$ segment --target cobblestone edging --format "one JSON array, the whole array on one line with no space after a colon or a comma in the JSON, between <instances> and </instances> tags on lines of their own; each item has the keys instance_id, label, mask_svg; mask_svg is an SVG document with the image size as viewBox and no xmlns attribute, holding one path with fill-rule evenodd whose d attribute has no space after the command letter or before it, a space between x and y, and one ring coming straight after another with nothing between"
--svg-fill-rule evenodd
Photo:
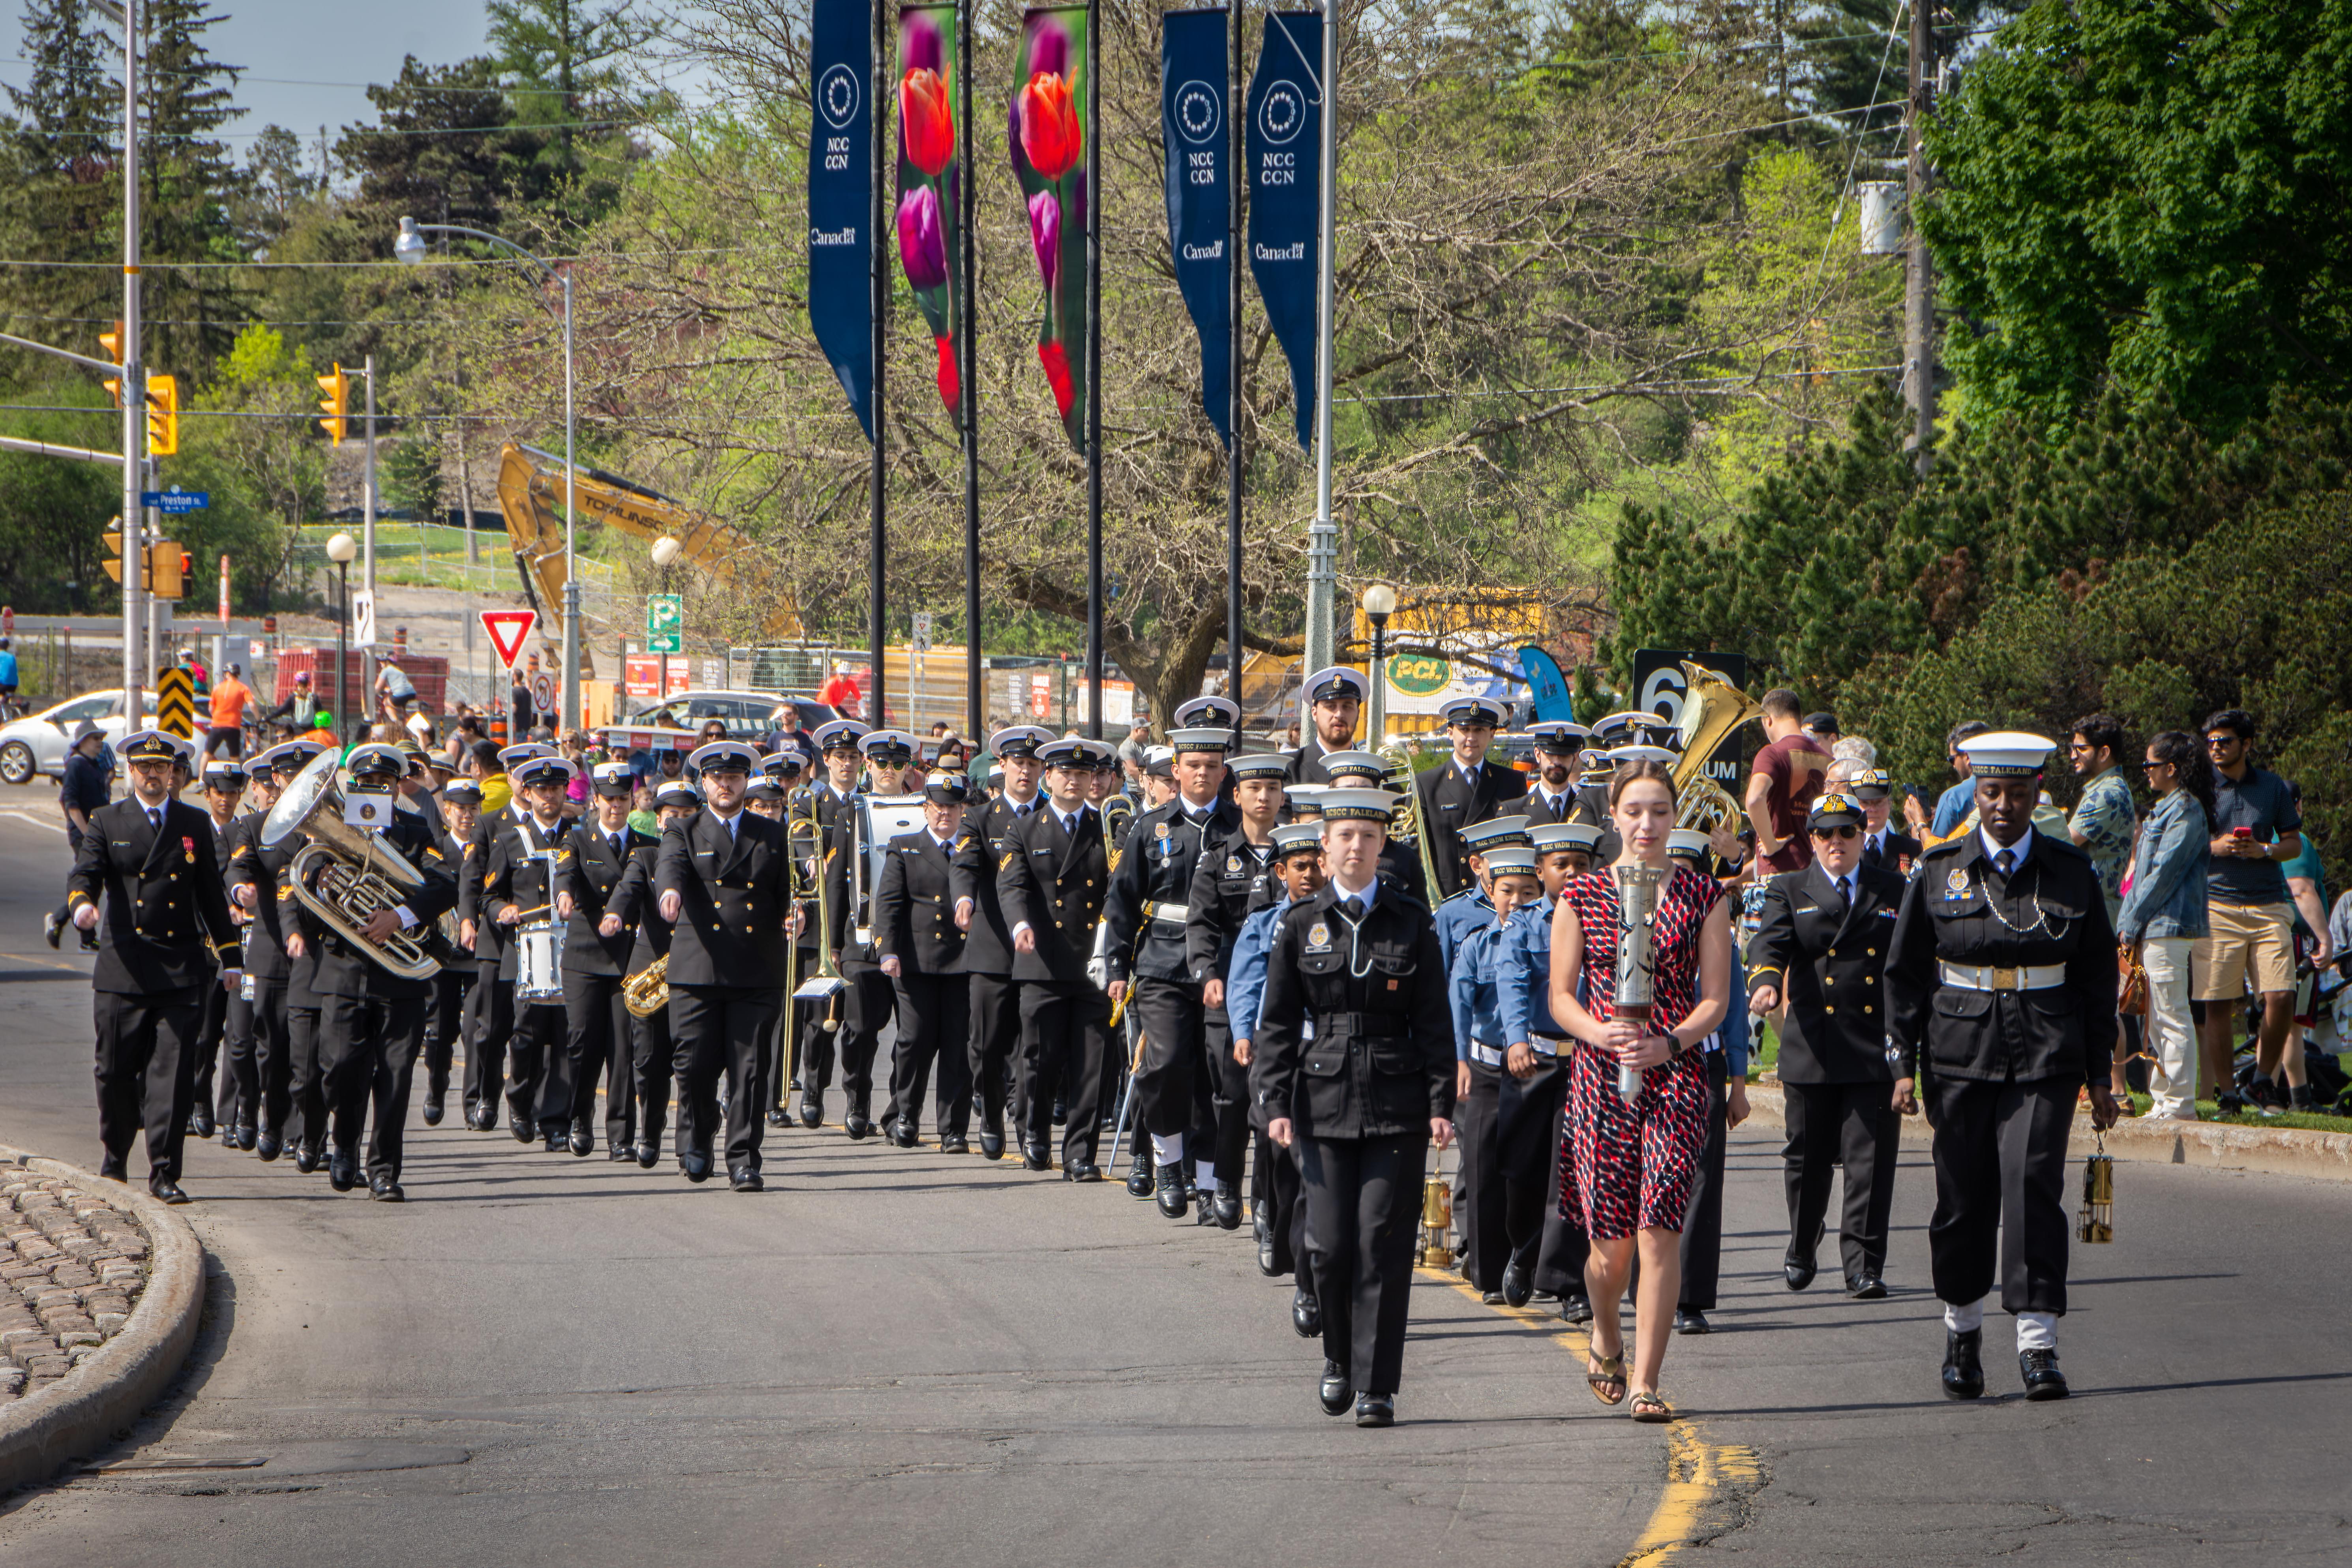
<instances>
[{"instance_id":1,"label":"cobblestone edging","mask_svg":"<svg viewBox=\"0 0 2352 1568\"><path fill-rule=\"evenodd\" d=\"M136 1419L176 1375L194 1338L203 1294L203 1252L184 1221L133 1187L0 1146L0 1491L44 1479L58 1466L100 1447Z\"/></svg>"}]
</instances>

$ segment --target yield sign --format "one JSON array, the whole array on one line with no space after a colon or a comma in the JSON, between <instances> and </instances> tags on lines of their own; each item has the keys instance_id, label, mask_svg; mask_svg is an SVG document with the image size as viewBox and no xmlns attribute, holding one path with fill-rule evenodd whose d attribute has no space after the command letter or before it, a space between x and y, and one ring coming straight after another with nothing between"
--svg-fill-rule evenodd
<instances>
[{"instance_id":1,"label":"yield sign","mask_svg":"<svg viewBox=\"0 0 2352 1568\"><path fill-rule=\"evenodd\" d=\"M536 610L525 608L483 611L479 616L501 664L509 668L516 665L522 647L536 621Z\"/></svg>"}]
</instances>

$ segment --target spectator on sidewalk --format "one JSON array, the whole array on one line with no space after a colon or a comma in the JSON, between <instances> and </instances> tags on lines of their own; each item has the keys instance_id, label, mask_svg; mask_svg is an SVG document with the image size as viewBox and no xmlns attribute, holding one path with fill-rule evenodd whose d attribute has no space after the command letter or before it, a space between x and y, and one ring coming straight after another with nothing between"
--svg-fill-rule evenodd
<instances>
[{"instance_id":1,"label":"spectator on sidewalk","mask_svg":"<svg viewBox=\"0 0 2352 1568\"><path fill-rule=\"evenodd\" d=\"M2149 1082L2152 1117L2197 1121L2198 1047L2191 1006L2191 952L2208 931L2208 889L2212 851L2213 771L2203 746L2186 731L2167 731L2149 740L2141 766L2156 804L2141 825L2131 865L2130 887L2116 921L2118 942L2136 950L2147 975L2148 1005L2143 1035L2152 1061Z\"/></svg>"},{"instance_id":2,"label":"spectator on sidewalk","mask_svg":"<svg viewBox=\"0 0 2352 1568\"><path fill-rule=\"evenodd\" d=\"M387 658L380 662L374 686L380 712L383 719L396 727L402 725L410 707L416 700L417 694L412 679L398 664Z\"/></svg>"},{"instance_id":3,"label":"spectator on sidewalk","mask_svg":"<svg viewBox=\"0 0 2352 1568\"><path fill-rule=\"evenodd\" d=\"M2246 1098L2236 1091L2232 1066L2238 1018L2249 981L2261 1002L2254 1068L2257 1081L2279 1077L2294 1014L2293 907L2282 867L2301 851L2300 816L2283 778L2251 761L2250 745L2257 732L2256 721L2244 710L2228 709L2212 713L2204 726L2208 754L2216 773L2207 932L2195 952L2197 999L2206 1004L2203 1028L2204 1068L2221 1113L2233 1116L2246 1109ZM2311 1098L2298 1054L2283 1070L2298 1108ZM2273 1115L2279 1107L2264 1103L2263 1111Z\"/></svg>"},{"instance_id":4,"label":"spectator on sidewalk","mask_svg":"<svg viewBox=\"0 0 2352 1568\"><path fill-rule=\"evenodd\" d=\"M241 679L241 666L234 662L227 665L224 678L212 691L210 721L204 748L204 759L208 761L219 751L224 749L230 757L243 759L242 722L246 708L255 700L253 691Z\"/></svg>"},{"instance_id":5,"label":"spectator on sidewalk","mask_svg":"<svg viewBox=\"0 0 2352 1568\"><path fill-rule=\"evenodd\" d=\"M1916 797L1906 795L1904 809L1906 819L1913 833L1929 846L1954 835L1974 806L1972 770L1967 755L1959 749L1961 742L1990 729L1984 721L1970 720L1955 725L1947 737L1947 759L1958 775L1958 782L1943 793L1932 813L1920 805Z\"/></svg>"},{"instance_id":6,"label":"spectator on sidewalk","mask_svg":"<svg viewBox=\"0 0 2352 1568\"><path fill-rule=\"evenodd\" d=\"M92 813L109 803L112 773L104 757L106 747L101 731L85 720L74 737L62 776L58 800L65 819L69 848L78 858L83 836L89 831ZM44 933L50 947L58 948L70 912L63 903L44 915ZM83 946L95 948L95 938L86 936Z\"/></svg>"},{"instance_id":7,"label":"spectator on sidewalk","mask_svg":"<svg viewBox=\"0 0 2352 1568\"><path fill-rule=\"evenodd\" d=\"M2073 814L2065 820L2066 836L2090 857L2113 922L2120 910L2122 880L2132 856L2137 811L2132 791L2120 771L2120 755L2125 743L2121 723L2107 713L2095 713L2077 720L2070 728L2068 756L2074 773L2085 781ZM2126 1066L2142 1048L2137 1016L2121 1018L2111 1068L2111 1087L2126 1114L2131 1114Z\"/></svg>"},{"instance_id":8,"label":"spectator on sidewalk","mask_svg":"<svg viewBox=\"0 0 2352 1568\"><path fill-rule=\"evenodd\" d=\"M1757 756L1743 800L1764 873L1801 870L1810 862L1811 853L1804 827L1811 803L1820 794L1830 757L1806 731L1798 694L1786 689L1773 689L1761 698L1762 721L1768 742Z\"/></svg>"}]
</instances>

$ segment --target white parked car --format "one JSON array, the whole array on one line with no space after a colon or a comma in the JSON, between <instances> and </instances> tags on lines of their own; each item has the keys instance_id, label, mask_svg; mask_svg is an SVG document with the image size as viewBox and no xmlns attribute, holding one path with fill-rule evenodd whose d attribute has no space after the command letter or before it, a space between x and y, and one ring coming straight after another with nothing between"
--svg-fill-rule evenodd
<instances>
[{"instance_id":1,"label":"white parked car","mask_svg":"<svg viewBox=\"0 0 2352 1568\"><path fill-rule=\"evenodd\" d=\"M16 786L29 784L38 775L61 780L74 733L84 721L98 724L109 746L114 746L127 731L120 688L84 694L0 728L0 781ZM152 724L155 716L154 691L149 688L142 692L146 723Z\"/></svg>"}]
</instances>

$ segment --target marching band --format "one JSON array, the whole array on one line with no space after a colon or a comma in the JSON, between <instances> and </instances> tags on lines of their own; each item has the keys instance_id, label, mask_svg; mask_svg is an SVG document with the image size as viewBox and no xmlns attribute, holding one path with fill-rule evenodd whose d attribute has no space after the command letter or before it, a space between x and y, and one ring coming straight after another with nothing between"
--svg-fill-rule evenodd
<instances>
[{"instance_id":1,"label":"marching band","mask_svg":"<svg viewBox=\"0 0 2352 1568\"><path fill-rule=\"evenodd\" d=\"M1935 1287L1947 1302L1946 1393L1979 1392L1982 1303L1998 1269L2031 1398L2061 1395L2053 1327L2065 1304L2065 1226L2056 1192L2075 1088L2101 1086L2113 1007L2053 1000L2115 988L2100 901L2074 847L2036 837L2029 817L2048 742L2011 734L1977 740L1980 833L1929 850L1882 841L1885 777L1864 771L1811 807L1811 864L1764 884L1745 972L1724 973L1721 898L1748 877L1676 816L1685 773L1654 715L1529 725L1529 773L1489 759L1502 710L1477 697L1447 709L1447 753L1415 777L1403 752L1353 750L1363 678L1335 668L1303 687L1312 732L1296 752L1239 754L1240 711L1217 697L1188 703L1131 799L1111 747L1024 724L989 736L990 774L915 771L916 738L838 719L814 732L817 759L713 739L656 781L649 833L627 762L600 763L575 803L576 763L528 742L496 752L498 787L432 778L415 747L293 742L203 772L209 813L181 802L193 750L154 729L124 739L134 797L95 813L68 885L73 923L101 935L95 983L102 1170L116 1178L143 1130L152 1192L181 1203L182 1140L204 1136L398 1203L414 1070L425 1057L425 1122L436 1125L461 1048L464 1123L557 1152L592 1153L600 1113L608 1160L656 1167L675 1102L674 1163L686 1181L759 1193L770 1130L821 1128L837 1068L848 1138L1002 1160L1089 1184L1129 1145L1128 1191L1170 1219L1250 1234L1260 1272L1293 1279L1292 1326L1323 1346L1318 1404L1371 1427L1393 1421L1413 1262L1454 1264L1488 1300L1593 1322L1592 1392L1657 1420L1664 1332L1706 1332L1719 1244L1723 1133L1744 1115L1749 1013L1775 1018L1787 1103L1788 1288L1811 1283L1835 1166L1844 1167L1840 1262L1853 1297L1883 1297L1897 1125L1915 1090L1937 1110ZM1458 1190L1431 1177L1431 1153L1459 1138ZM1618 1325L1639 1234L1640 1321Z\"/></svg>"}]
</instances>

